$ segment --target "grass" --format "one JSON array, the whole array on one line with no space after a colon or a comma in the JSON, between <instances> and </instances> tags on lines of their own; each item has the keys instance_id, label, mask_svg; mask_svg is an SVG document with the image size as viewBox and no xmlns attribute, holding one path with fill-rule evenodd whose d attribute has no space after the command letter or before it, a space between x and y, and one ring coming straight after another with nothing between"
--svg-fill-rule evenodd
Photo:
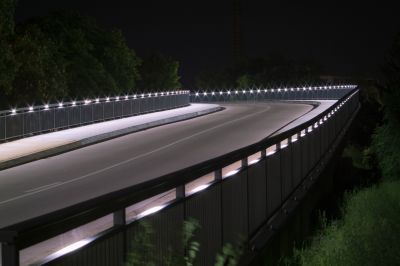
<instances>
[{"instance_id":1,"label":"grass","mask_svg":"<svg viewBox=\"0 0 400 266\"><path fill-rule=\"evenodd\" d=\"M347 197L342 219L325 226L314 239L310 247L294 251L294 257L290 260L286 260L284 264L291 265L400 265L400 181L388 181L379 185L351 193Z\"/></svg>"}]
</instances>

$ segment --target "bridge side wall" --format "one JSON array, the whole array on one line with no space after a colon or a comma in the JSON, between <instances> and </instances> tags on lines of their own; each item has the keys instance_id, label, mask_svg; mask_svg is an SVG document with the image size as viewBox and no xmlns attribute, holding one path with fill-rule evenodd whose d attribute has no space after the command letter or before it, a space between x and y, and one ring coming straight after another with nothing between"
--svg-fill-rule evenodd
<instances>
[{"instance_id":1,"label":"bridge side wall","mask_svg":"<svg viewBox=\"0 0 400 266\"><path fill-rule=\"evenodd\" d=\"M18 111L14 114L10 113L6 113L0 114L0 142L26 137L36 134L59 130L99 122L152 112L166 110L185 106L189 104L189 93L182 93L171 95L155 96L144 98L132 98L109 101L92 102L88 104L81 103L76 105L66 104L61 107L57 106L36 108L32 110L26 110Z\"/></svg>"},{"instance_id":2,"label":"bridge side wall","mask_svg":"<svg viewBox=\"0 0 400 266\"><path fill-rule=\"evenodd\" d=\"M216 254L220 252L226 243L234 244L243 239L254 239L274 218L290 210L290 203L297 202L298 192L302 192L308 177L315 174L315 170L324 166L323 160L329 157L331 152L339 138L346 130L354 114L359 109L358 93L355 93L322 123L298 132L296 140L291 138L287 139L288 146L282 147L278 142L276 152L267 154L267 150L260 151L261 158L248 166L248 157L242 159L241 166L234 175L222 177L220 168L215 170L215 180L210 183L208 188L193 194L177 193L177 199L162 210L137 221L127 223L125 216L120 217L114 216L114 227L103 233L88 244L71 252L43 262L48 265L123 265L125 261L131 259L131 255L142 250L133 244L143 232L143 226L140 222L149 222L150 228L154 233L149 236L153 252L149 254L142 254L144 258L161 262L172 253L175 258L182 258L189 253L182 244L182 227L186 219L193 218L200 222L200 227L196 230L194 238L200 245L200 250L197 256L196 265L212 265L215 261ZM18 265L18 244L13 247L11 243L2 243L1 252L3 266L11 266ZM184 98L175 98L173 107L185 103Z\"/></svg>"}]
</instances>

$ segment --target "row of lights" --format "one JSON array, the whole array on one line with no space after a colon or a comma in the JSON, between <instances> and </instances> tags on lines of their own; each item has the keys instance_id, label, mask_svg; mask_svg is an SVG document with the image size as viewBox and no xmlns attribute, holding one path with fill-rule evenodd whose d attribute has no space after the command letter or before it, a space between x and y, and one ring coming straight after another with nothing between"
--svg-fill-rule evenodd
<instances>
[{"instance_id":1,"label":"row of lights","mask_svg":"<svg viewBox=\"0 0 400 266\"><path fill-rule=\"evenodd\" d=\"M208 92L201 92L203 93L197 92L196 91L195 96L199 96L201 95L205 96L209 95L213 96L217 94L221 95L225 94L229 95L234 94L240 94L240 93L244 94L248 93L252 94L256 92L259 93L263 92L267 93L268 91L271 92L278 92L285 91L283 92L292 91L290 92L297 91L318 90L339 89L353 89L357 86L353 85L344 85L342 86L331 86L309 87L305 87L289 88L267 89L262 89L252 90L254 89L246 90L224 91L214 92L216 91Z\"/></svg>"},{"instance_id":2,"label":"row of lights","mask_svg":"<svg viewBox=\"0 0 400 266\"><path fill-rule=\"evenodd\" d=\"M135 99L149 97L156 97L174 95L188 94L191 91L185 90L183 91L171 91L163 92L149 93L135 94L130 96L128 95L123 96L125 97L117 96L113 98L109 97L107 97L104 99L97 98L92 100L90 99L86 99L82 102L85 106L92 103L96 104L102 102L100 101L109 102L113 100L115 101L119 101L122 99L127 100L131 99ZM62 108L66 106L76 106L76 105L81 102L74 101L67 103L60 102L55 106L58 108ZM28 112L33 112L37 108L43 108L43 110L47 110L51 109L49 104L45 104L45 105L37 107L31 106L28 107ZM10 111L11 115L16 115L18 110L19 109L13 108ZM23 109L21 110L25 110L27 109Z\"/></svg>"}]
</instances>

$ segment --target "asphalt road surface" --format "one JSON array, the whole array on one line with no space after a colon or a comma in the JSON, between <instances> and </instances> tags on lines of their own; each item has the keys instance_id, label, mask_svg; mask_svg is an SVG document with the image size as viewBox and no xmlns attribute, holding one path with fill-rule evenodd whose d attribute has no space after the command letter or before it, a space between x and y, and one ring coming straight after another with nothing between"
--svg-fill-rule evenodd
<instances>
[{"instance_id":1,"label":"asphalt road surface","mask_svg":"<svg viewBox=\"0 0 400 266\"><path fill-rule=\"evenodd\" d=\"M312 105L285 103L248 103L246 104L227 104L225 110L204 116L135 133L83 148L52 157L36 161L5 170L0 171L0 228L54 211L86 200L172 172L251 144L260 140L311 110Z\"/></svg>"}]
</instances>

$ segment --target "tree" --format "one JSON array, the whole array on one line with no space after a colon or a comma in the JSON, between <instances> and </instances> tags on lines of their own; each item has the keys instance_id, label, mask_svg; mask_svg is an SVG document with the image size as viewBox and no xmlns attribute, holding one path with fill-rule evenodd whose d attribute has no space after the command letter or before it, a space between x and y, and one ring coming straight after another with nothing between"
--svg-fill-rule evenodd
<instances>
[{"instance_id":1,"label":"tree","mask_svg":"<svg viewBox=\"0 0 400 266\"><path fill-rule=\"evenodd\" d=\"M36 28L44 34L37 40L43 44L50 43L54 44L54 49L52 49L52 55L55 63L59 69L64 70L65 79L67 88L66 93L69 97L78 98L103 96L117 94L134 89L136 81L139 77L137 68L140 63L140 59L136 57L134 51L128 48L125 41L120 32L101 29L93 18L81 16L72 12L58 12L49 16L32 20L21 26L19 30L21 34L31 31L32 28Z\"/></svg>"},{"instance_id":2,"label":"tree","mask_svg":"<svg viewBox=\"0 0 400 266\"><path fill-rule=\"evenodd\" d=\"M213 88L240 87L240 88L253 85L258 86L280 85L301 84L319 81L319 76L320 68L316 64L305 62L299 62L285 58L284 56L275 55L271 55L263 58L247 58L236 65L235 68L228 68L220 70L209 71L201 73L197 78L197 86L200 87Z\"/></svg>"},{"instance_id":3,"label":"tree","mask_svg":"<svg viewBox=\"0 0 400 266\"><path fill-rule=\"evenodd\" d=\"M0 105L4 105L4 101L6 93L10 91L12 86L12 82L15 76L16 70L16 63L12 49L12 44L14 33L14 24L15 0L0 0L0 100Z\"/></svg>"},{"instance_id":4,"label":"tree","mask_svg":"<svg viewBox=\"0 0 400 266\"><path fill-rule=\"evenodd\" d=\"M181 86L180 81L179 83L180 76L178 75L179 63L175 61L170 57L165 56L158 54L154 54L144 59L141 67L140 68L141 81L140 82L140 88L147 91L150 90L171 90L180 88Z\"/></svg>"},{"instance_id":5,"label":"tree","mask_svg":"<svg viewBox=\"0 0 400 266\"><path fill-rule=\"evenodd\" d=\"M3 38L5 33L5 35L12 35L14 31L14 15L16 3L15 0L0 0L0 19L1 17L0 24L0 32L2 35Z\"/></svg>"},{"instance_id":6,"label":"tree","mask_svg":"<svg viewBox=\"0 0 400 266\"><path fill-rule=\"evenodd\" d=\"M56 99L60 99L68 94L67 89L65 67L57 53L57 45L51 40L46 38L37 26L33 26L25 30L15 38L14 53L15 58L18 63L17 65L15 77L12 83L12 89L7 93L9 97L9 102L28 104L47 102Z\"/></svg>"},{"instance_id":7,"label":"tree","mask_svg":"<svg viewBox=\"0 0 400 266\"><path fill-rule=\"evenodd\" d=\"M383 69L383 74L384 78L382 83L383 94L383 98L385 106L385 110L390 119L396 120L395 122L400 124L400 106L399 102L400 98L400 32L395 38L391 50L387 53L384 64Z\"/></svg>"}]
</instances>

